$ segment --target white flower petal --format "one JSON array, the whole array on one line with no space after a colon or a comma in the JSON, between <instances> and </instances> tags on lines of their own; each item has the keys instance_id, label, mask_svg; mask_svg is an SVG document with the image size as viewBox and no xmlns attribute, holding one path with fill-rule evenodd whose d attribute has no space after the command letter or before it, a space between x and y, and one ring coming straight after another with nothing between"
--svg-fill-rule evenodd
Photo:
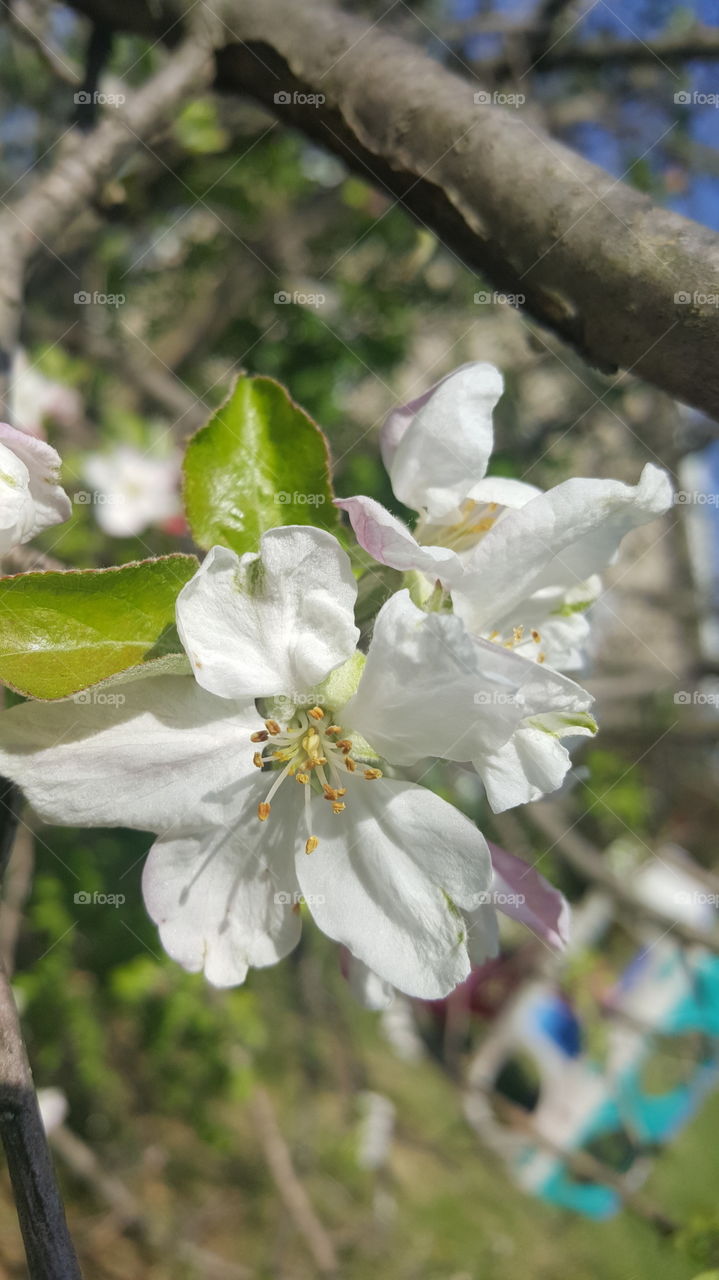
<instances>
[{"instance_id":1,"label":"white flower petal","mask_svg":"<svg viewBox=\"0 0 719 1280\"><path fill-rule=\"evenodd\" d=\"M101 528L111 536L124 537L137 535L150 525L159 525L183 512L179 493L180 463L178 455L161 456L126 445L118 445L106 454L91 454L85 459L84 473L88 483L97 491L94 513Z\"/></svg>"},{"instance_id":2,"label":"white flower petal","mask_svg":"<svg viewBox=\"0 0 719 1280\"><path fill-rule=\"evenodd\" d=\"M462 571L460 562L455 552L447 548L420 545L406 526L376 501L364 495L338 500L334 504L347 512L359 544L378 562L404 572L415 570L425 573L430 579L440 579L444 582L452 582Z\"/></svg>"},{"instance_id":3,"label":"white flower petal","mask_svg":"<svg viewBox=\"0 0 719 1280\"><path fill-rule=\"evenodd\" d=\"M671 487L667 474L649 463L644 469L637 487L610 480L571 479L530 501L519 510L506 512L465 560L465 575L453 595L456 609L474 632L481 632L494 627L503 630L505 625L515 625L515 614L537 590L555 587L575 587L609 565L626 533L665 512L671 504Z\"/></svg>"},{"instance_id":4,"label":"white flower petal","mask_svg":"<svg viewBox=\"0 0 719 1280\"><path fill-rule=\"evenodd\" d=\"M534 801L560 787L571 765L571 757L556 735L531 726L522 726L500 749L475 758L473 763L485 786L489 802L494 812L498 813L518 805Z\"/></svg>"},{"instance_id":5,"label":"white flower petal","mask_svg":"<svg viewBox=\"0 0 719 1280\"><path fill-rule=\"evenodd\" d=\"M436 386L421 404L401 436L390 463L389 472L395 494L406 505L416 510L426 510L430 519L436 520L456 509L485 473L493 442L492 412L502 393L504 381L492 365L477 363L460 368Z\"/></svg>"},{"instance_id":6,"label":"white flower petal","mask_svg":"<svg viewBox=\"0 0 719 1280\"><path fill-rule=\"evenodd\" d=\"M302 926L296 907L298 888L294 867L294 849L298 812L297 797L281 788L269 822L259 824L256 814L257 805L269 788L266 775L256 773L243 779L228 799L228 826L218 828L188 827L179 834L161 838L152 846L143 873L143 893L147 910L159 928L162 944L168 954L185 968L194 972L202 970L213 985L225 988L243 982L250 967L266 967L279 961L297 944Z\"/></svg>"},{"instance_id":7,"label":"white flower petal","mask_svg":"<svg viewBox=\"0 0 719 1280\"><path fill-rule=\"evenodd\" d=\"M222 698L256 697L302 692L317 684L354 652L359 635L353 615L357 589L348 557L332 534L307 526L288 526L271 530L262 536L259 554L249 553L240 558L232 551L220 546L211 549L194 578L181 590L177 603L177 627L199 684Z\"/></svg>"},{"instance_id":8,"label":"white flower petal","mask_svg":"<svg viewBox=\"0 0 719 1280\"><path fill-rule=\"evenodd\" d=\"M59 702L28 702L3 713L0 722L0 774L18 783L35 809L46 821L78 826L122 826L164 832L186 809L194 813L198 822L216 817L214 793L252 768L249 735L259 724L253 703L231 704L204 692L190 676L150 678L84 694ZM123 699L118 705L109 698Z\"/></svg>"},{"instance_id":9,"label":"white flower petal","mask_svg":"<svg viewBox=\"0 0 719 1280\"><path fill-rule=\"evenodd\" d=\"M409 995L432 999L444 996L469 974L464 921L458 908L477 906L489 886L491 870L486 842L471 822L461 813L429 791L414 784L383 779L370 782L350 776L348 783L345 812L334 816L328 804L313 802L313 830L320 842L311 854L298 853L297 876L315 921L327 935L343 944L381 979Z\"/></svg>"},{"instance_id":10,"label":"white flower petal","mask_svg":"<svg viewBox=\"0 0 719 1280\"><path fill-rule=\"evenodd\" d=\"M367 659L357 691L343 711L343 723L359 732L381 756L396 765L410 765L429 755L464 762L499 749L528 715L536 715L550 710L585 711L593 698L574 682L545 667L522 658L501 645L471 636L459 618L448 614L425 613L414 605L406 591L401 591L388 600L377 617Z\"/></svg>"},{"instance_id":11,"label":"white flower petal","mask_svg":"<svg viewBox=\"0 0 719 1280\"><path fill-rule=\"evenodd\" d=\"M15 429L7 424L0 423L0 554L6 553L12 546L28 541L43 529L69 519L72 509L69 499L58 483L61 461L55 449L43 441Z\"/></svg>"},{"instance_id":12,"label":"white flower petal","mask_svg":"<svg viewBox=\"0 0 719 1280\"><path fill-rule=\"evenodd\" d=\"M478 504L495 504L513 509L521 508L528 502L542 492L538 487L513 478L498 476L486 476L469 491L467 496L470 500Z\"/></svg>"}]
</instances>

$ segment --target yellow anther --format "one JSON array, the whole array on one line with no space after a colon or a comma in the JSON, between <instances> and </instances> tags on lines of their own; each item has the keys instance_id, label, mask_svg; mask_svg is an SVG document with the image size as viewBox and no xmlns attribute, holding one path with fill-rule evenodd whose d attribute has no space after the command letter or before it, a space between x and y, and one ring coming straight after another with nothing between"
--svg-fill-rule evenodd
<instances>
[{"instance_id":1,"label":"yellow anther","mask_svg":"<svg viewBox=\"0 0 719 1280\"><path fill-rule=\"evenodd\" d=\"M332 812L335 814L340 814L346 807L344 803L340 801L332 802Z\"/></svg>"},{"instance_id":2,"label":"yellow anther","mask_svg":"<svg viewBox=\"0 0 719 1280\"><path fill-rule=\"evenodd\" d=\"M305 846L305 850L306 854L310 854L317 848L319 843L319 839L315 836L310 836L307 840Z\"/></svg>"},{"instance_id":3,"label":"yellow anther","mask_svg":"<svg viewBox=\"0 0 719 1280\"><path fill-rule=\"evenodd\" d=\"M513 628L513 639L515 643L519 643L523 636L525 630L524 625L520 625Z\"/></svg>"},{"instance_id":4,"label":"yellow anther","mask_svg":"<svg viewBox=\"0 0 719 1280\"><path fill-rule=\"evenodd\" d=\"M539 631L534 628L531 633L532 640L536 643L541 643L541 635Z\"/></svg>"},{"instance_id":5,"label":"yellow anther","mask_svg":"<svg viewBox=\"0 0 719 1280\"><path fill-rule=\"evenodd\" d=\"M489 636L489 641L494 641L498 639L500 634L498 630L493 630Z\"/></svg>"},{"instance_id":6,"label":"yellow anther","mask_svg":"<svg viewBox=\"0 0 719 1280\"><path fill-rule=\"evenodd\" d=\"M265 721L265 725L270 735L276 736L281 733L281 728L277 721L272 719L270 719Z\"/></svg>"},{"instance_id":7,"label":"yellow anther","mask_svg":"<svg viewBox=\"0 0 719 1280\"><path fill-rule=\"evenodd\" d=\"M255 752L253 756L253 765L258 768L262 768L264 764L263 758L260 752Z\"/></svg>"},{"instance_id":8,"label":"yellow anther","mask_svg":"<svg viewBox=\"0 0 719 1280\"><path fill-rule=\"evenodd\" d=\"M314 729L310 729L308 733L302 738L302 747L310 758L315 757L321 749L321 739L319 735Z\"/></svg>"},{"instance_id":9,"label":"yellow anther","mask_svg":"<svg viewBox=\"0 0 719 1280\"><path fill-rule=\"evenodd\" d=\"M337 800L337 791L328 784L324 784L323 787L324 798L331 800Z\"/></svg>"},{"instance_id":10,"label":"yellow anther","mask_svg":"<svg viewBox=\"0 0 719 1280\"><path fill-rule=\"evenodd\" d=\"M270 815L271 807L269 803L265 802L259 802L257 810L259 821L266 821Z\"/></svg>"},{"instance_id":11,"label":"yellow anther","mask_svg":"<svg viewBox=\"0 0 719 1280\"><path fill-rule=\"evenodd\" d=\"M471 525L468 530L469 534L485 532L492 528L495 523L495 518L490 517L486 517Z\"/></svg>"},{"instance_id":12,"label":"yellow anther","mask_svg":"<svg viewBox=\"0 0 719 1280\"><path fill-rule=\"evenodd\" d=\"M296 775L296 781L304 785L308 784L310 780L309 774L302 772L298 772Z\"/></svg>"},{"instance_id":13,"label":"yellow anther","mask_svg":"<svg viewBox=\"0 0 719 1280\"><path fill-rule=\"evenodd\" d=\"M348 739L341 739L337 741L337 747L345 754L349 752L352 748L352 742Z\"/></svg>"},{"instance_id":14,"label":"yellow anther","mask_svg":"<svg viewBox=\"0 0 719 1280\"><path fill-rule=\"evenodd\" d=\"M308 716L314 720L318 721L323 719L325 714L323 710L318 705L307 711Z\"/></svg>"},{"instance_id":15,"label":"yellow anther","mask_svg":"<svg viewBox=\"0 0 719 1280\"><path fill-rule=\"evenodd\" d=\"M251 735L250 741L254 743L259 742L267 742L269 735L267 730L261 730L256 732Z\"/></svg>"},{"instance_id":16,"label":"yellow anther","mask_svg":"<svg viewBox=\"0 0 719 1280\"><path fill-rule=\"evenodd\" d=\"M325 729L325 735L334 735L342 732L341 726L332 724Z\"/></svg>"},{"instance_id":17,"label":"yellow anther","mask_svg":"<svg viewBox=\"0 0 719 1280\"><path fill-rule=\"evenodd\" d=\"M348 789L344 788L339 788L337 789L336 790L336 795L337 797L341 797L345 795Z\"/></svg>"},{"instance_id":18,"label":"yellow anther","mask_svg":"<svg viewBox=\"0 0 719 1280\"><path fill-rule=\"evenodd\" d=\"M350 756L346 756L345 761L345 766L348 771L353 772L356 770L356 763Z\"/></svg>"},{"instance_id":19,"label":"yellow anther","mask_svg":"<svg viewBox=\"0 0 719 1280\"><path fill-rule=\"evenodd\" d=\"M379 778L383 776L381 770L377 768L366 768L363 774L364 778L368 780L373 780Z\"/></svg>"},{"instance_id":20,"label":"yellow anther","mask_svg":"<svg viewBox=\"0 0 719 1280\"><path fill-rule=\"evenodd\" d=\"M541 652L538 656L537 661L540 663L544 663L546 660L546 654L542 653Z\"/></svg>"}]
</instances>

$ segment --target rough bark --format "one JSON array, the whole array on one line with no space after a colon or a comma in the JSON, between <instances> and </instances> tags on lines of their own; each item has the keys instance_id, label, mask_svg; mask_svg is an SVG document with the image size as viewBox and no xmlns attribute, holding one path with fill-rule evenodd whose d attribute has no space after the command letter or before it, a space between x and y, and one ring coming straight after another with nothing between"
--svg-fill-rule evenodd
<instances>
[{"instance_id":1,"label":"rough bark","mask_svg":"<svg viewBox=\"0 0 719 1280\"><path fill-rule=\"evenodd\" d=\"M526 311L574 346L589 362L606 371L629 369L680 399L719 418L719 307L709 299L719 294L719 237L707 229L653 205L649 198L578 157L523 118L522 110L474 103L481 86L446 69L417 48L353 16L310 0L226 0L216 6L225 21L225 44L217 52L218 82L223 89L248 93L396 198L420 223L431 228L450 250L506 293L524 295ZM75 8L119 26L161 37L179 11L166 3L156 19L136 0L73 0ZM317 105L297 98L320 93L325 100ZM276 93L290 94L290 101L275 102Z\"/></svg>"}]
</instances>

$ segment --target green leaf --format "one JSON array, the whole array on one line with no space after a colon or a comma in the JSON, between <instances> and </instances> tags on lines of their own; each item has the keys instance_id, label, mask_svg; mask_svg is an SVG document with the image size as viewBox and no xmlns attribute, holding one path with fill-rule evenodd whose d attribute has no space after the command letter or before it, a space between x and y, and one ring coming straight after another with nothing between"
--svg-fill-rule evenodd
<instances>
[{"instance_id":1,"label":"green leaf","mask_svg":"<svg viewBox=\"0 0 719 1280\"><path fill-rule=\"evenodd\" d=\"M241 377L226 402L188 444L184 465L184 492L187 515L196 543L206 549L217 543L228 546L240 554L257 550L261 535L269 529L290 524L312 524L338 534L341 528L338 513L332 502L327 443L319 428L291 399L283 387L268 377Z\"/></svg>"},{"instance_id":2,"label":"green leaf","mask_svg":"<svg viewBox=\"0 0 719 1280\"><path fill-rule=\"evenodd\" d=\"M157 661L158 673L166 668L166 655L183 652L174 626L175 601L180 589L197 571L196 557L177 554L110 569L27 573L0 579L0 679L22 694L39 699L56 699L68 696L130 668Z\"/></svg>"}]
</instances>

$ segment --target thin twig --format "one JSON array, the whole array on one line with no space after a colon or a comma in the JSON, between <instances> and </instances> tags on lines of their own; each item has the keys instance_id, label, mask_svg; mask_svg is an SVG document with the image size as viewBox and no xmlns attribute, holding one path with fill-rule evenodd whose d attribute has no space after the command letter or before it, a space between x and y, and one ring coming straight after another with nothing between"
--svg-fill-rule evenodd
<instances>
[{"instance_id":1,"label":"thin twig","mask_svg":"<svg viewBox=\"0 0 719 1280\"><path fill-rule=\"evenodd\" d=\"M281 1198L298 1231L306 1242L319 1272L323 1275L332 1275L336 1273L338 1265L334 1246L317 1215L307 1193L294 1168L289 1149L281 1132L273 1104L266 1090L260 1087L255 1089L250 1104L256 1128L269 1169Z\"/></svg>"}]
</instances>

